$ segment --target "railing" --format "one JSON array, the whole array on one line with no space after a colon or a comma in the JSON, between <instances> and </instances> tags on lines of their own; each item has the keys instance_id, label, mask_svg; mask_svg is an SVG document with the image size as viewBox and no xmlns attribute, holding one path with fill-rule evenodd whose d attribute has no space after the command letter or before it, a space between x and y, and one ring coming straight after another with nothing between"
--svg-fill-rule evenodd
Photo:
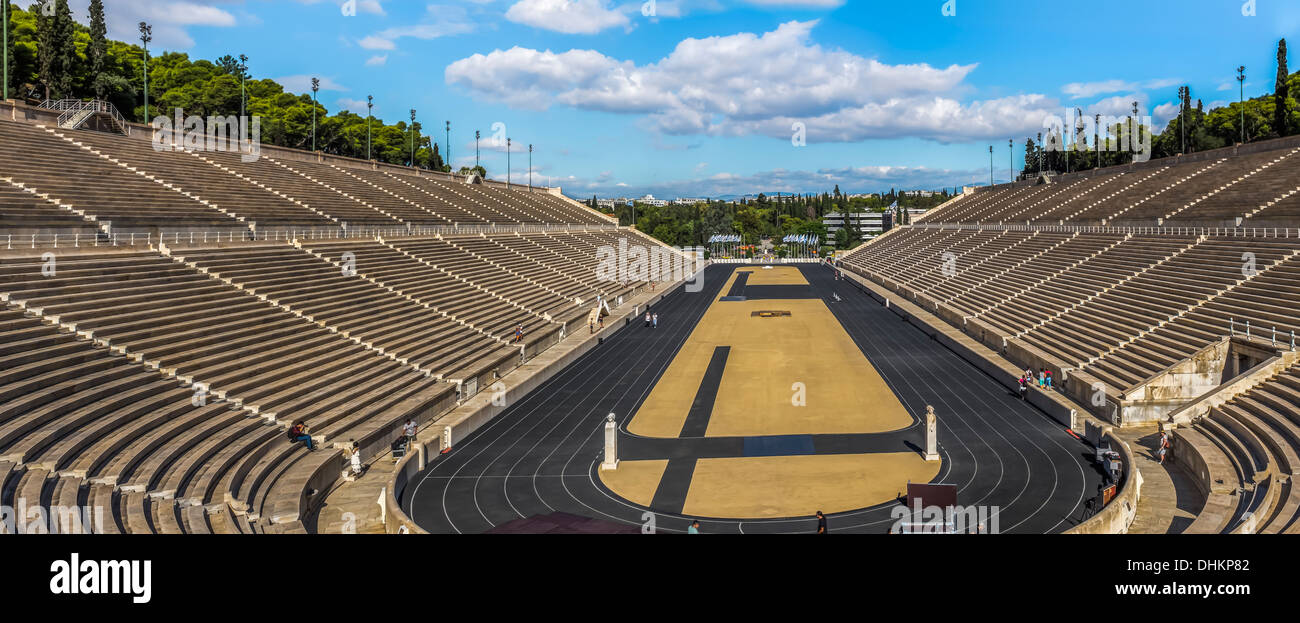
<instances>
[{"instance_id":1,"label":"railing","mask_svg":"<svg viewBox=\"0 0 1300 623\"><path fill-rule=\"evenodd\" d=\"M19 249L153 245L158 243L171 244L206 244L262 241L289 242L296 240L353 239L460 235L608 231L618 231L618 227L610 225L562 225L531 224L527 225L476 225L400 228L375 228L281 229L257 232L239 229L164 232L134 232L42 234L19 235L1 234L5 250Z\"/></svg>"},{"instance_id":2,"label":"railing","mask_svg":"<svg viewBox=\"0 0 1300 623\"><path fill-rule=\"evenodd\" d=\"M1035 231L1065 233L1110 233L1144 235L1183 235L1261 238L1300 238L1300 228L1276 228L1254 227L1248 228L1204 227L1068 225L1044 225L985 223L928 223L901 226L922 229L975 229L999 231L1019 231L1030 232Z\"/></svg>"},{"instance_id":3,"label":"railing","mask_svg":"<svg viewBox=\"0 0 1300 623\"><path fill-rule=\"evenodd\" d=\"M73 128L66 128L66 124L79 114L83 113L87 116L94 114L108 114L124 134L130 134L130 126L112 103L100 100L90 100L64 99L62 100L47 100L41 104L39 108L56 111L62 111L57 123L59 127L69 129Z\"/></svg>"},{"instance_id":4,"label":"railing","mask_svg":"<svg viewBox=\"0 0 1300 623\"><path fill-rule=\"evenodd\" d=\"M1252 335L1251 321L1248 318L1244 323L1244 329L1242 335L1248 340L1253 340L1268 341L1271 346L1277 346L1279 341L1279 334L1275 325L1270 327L1268 331L1259 331L1257 337ZM1289 344L1290 350L1297 350L1297 340L1295 330L1289 330ZM1230 317L1230 337L1238 337L1238 325L1234 317ZM1281 336L1281 341L1284 346L1288 344L1288 334L1285 329ZM1263 337L1268 334L1272 337Z\"/></svg>"}]
</instances>

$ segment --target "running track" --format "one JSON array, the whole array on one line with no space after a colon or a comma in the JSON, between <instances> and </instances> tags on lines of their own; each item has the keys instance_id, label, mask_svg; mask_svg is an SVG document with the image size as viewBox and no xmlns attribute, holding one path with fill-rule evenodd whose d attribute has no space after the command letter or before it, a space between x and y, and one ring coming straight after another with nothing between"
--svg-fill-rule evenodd
<instances>
[{"instance_id":1,"label":"running track","mask_svg":"<svg viewBox=\"0 0 1300 623\"><path fill-rule=\"evenodd\" d=\"M615 413L621 429L620 450L638 441L625 431L627 423L689 335L737 265L713 265L706 270L704 292L686 294L680 288L653 308L660 314L659 329L644 329L639 321L623 328L433 462L407 485L401 505L416 523L432 533L478 533L517 519L558 511L640 526L648 511L614 495L601 484L595 472L603 449L603 424L607 413ZM999 506L999 528L1002 533L1042 533L1063 531L1079 522L1085 500L1096 492L1102 474L1091 465L1091 448L1068 434L1063 427L854 287L835 281L829 268L819 265L799 265L816 296L821 297L915 419L903 433L920 445L925 405L933 405L939 416L939 444L944 466L935 482L957 484L959 504ZM700 519L704 533L813 532L816 520L804 517L762 520ZM891 503L827 516L830 532L885 533L893 523ZM688 516L657 512L654 521L659 532L685 532Z\"/></svg>"}]
</instances>

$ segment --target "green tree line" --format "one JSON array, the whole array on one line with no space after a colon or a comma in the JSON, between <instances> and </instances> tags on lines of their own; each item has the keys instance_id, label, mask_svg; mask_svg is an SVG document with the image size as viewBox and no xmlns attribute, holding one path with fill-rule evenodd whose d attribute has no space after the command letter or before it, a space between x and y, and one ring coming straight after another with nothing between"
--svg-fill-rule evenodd
<instances>
[{"instance_id":1,"label":"green tree line","mask_svg":"<svg viewBox=\"0 0 1300 623\"><path fill-rule=\"evenodd\" d=\"M248 115L261 117L262 143L311 150L313 111L316 119L316 147L324 153L364 159L367 155L367 131L369 127L371 153L376 161L450 172L436 137L424 134L422 124L405 120L390 124L345 110L332 114L309 94L292 94L274 80L253 78L231 54L214 60L192 60L186 53L166 52L148 57L149 110L145 110L143 100L145 49L140 45L107 39L103 0L91 0L85 26L72 16L66 0L55 0L52 15L46 15L38 2L26 10L9 4L10 93L35 104L47 99L101 99L110 102L130 120L144 122L159 116L169 116L178 107L188 116L238 115L242 97ZM462 168L461 173L477 172L486 178L486 170Z\"/></svg>"}]
</instances>

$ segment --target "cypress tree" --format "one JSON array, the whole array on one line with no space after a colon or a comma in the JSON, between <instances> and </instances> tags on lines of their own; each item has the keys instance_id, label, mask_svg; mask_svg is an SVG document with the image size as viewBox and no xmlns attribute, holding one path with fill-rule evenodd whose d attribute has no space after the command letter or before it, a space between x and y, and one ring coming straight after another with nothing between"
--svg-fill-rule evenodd
<instances>
[{"instance_id":1,"label":"cypress tree","mask_svg":"<svg viewBox=\"0 0 1300 623\"><path fill-rule=\"evenodd\" d=\"M107 57L107 50L106 27L102 0L91 0L89 7L90 29L90 41L87 51L91 75L91 88L94 92L96 99L103 99L106 88L106 77L104 73Z\"/></svg>"},{"instance_id":2,"label":"cypress tree","mask_svg":"<svg viewBox=\"0 0 1300 623\"><path fill-rule=\"evenodd\" d=\"M1277 55L1277 74L1274 98L1275 107L1274 114L1274 131L1278 137L1290 135L1288 98L1289 94L1286 40L1282 39L1278 44Z\"/></svg>"}]
</instances>

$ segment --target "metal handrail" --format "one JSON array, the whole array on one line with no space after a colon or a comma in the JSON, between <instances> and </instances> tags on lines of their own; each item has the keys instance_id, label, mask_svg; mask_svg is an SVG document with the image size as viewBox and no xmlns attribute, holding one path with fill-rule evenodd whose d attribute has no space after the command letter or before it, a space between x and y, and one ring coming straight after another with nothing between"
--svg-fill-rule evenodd
<instances>
[{"instance_id":1,"label":"metal handrail","mask_svg":"<svg viewBox=\"0 0 1300 623\"><path fill-rule=\"evenodd\" d=\"M41 104L39 108L57 111L63 111L57 122L59 127L64 127L66 123L77 115L84 112L108 114L123 132L129 133L129 127L125 119L111 102L98 100L61 99L63 100L47 100Z\"/></svg>"}]
</instances>

